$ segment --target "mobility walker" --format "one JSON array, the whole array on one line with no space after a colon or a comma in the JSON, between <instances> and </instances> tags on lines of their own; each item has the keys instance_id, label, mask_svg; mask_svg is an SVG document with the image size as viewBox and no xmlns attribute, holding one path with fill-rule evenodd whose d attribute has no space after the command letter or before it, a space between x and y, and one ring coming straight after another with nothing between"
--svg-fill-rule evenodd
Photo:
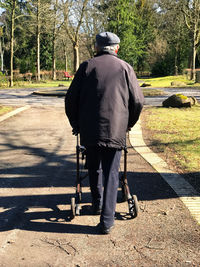
<instances>
[{"instance_id":1,"label":"mobility walker","mask_svg":"<svg viewBox=\"0 0 200 267\"><path fill-rule=\"evenodd\" d=\"M83 165L82 163L82 169L87 169L87 167L86 148L80 145L79 139L79 135L77 135L76 156L76 196L71 198L71 216L72 220L75 216L77 216L81 215L81 205L82 193L81 184L84 178L85 179L88 175L88 173L83 173L80 169L80 159L85 160L85 164ZM134 218L137 217L139 208L138 207L138 203L137 196L135 195L131 195L128 184L127 175L127 157L128 151L126 146L124 149L124 166L123 173L120 177L121 186L122 192L122 199L121 203L127 201L128 205L128 211L130 212L126 213L132 217L130 218Z\"/></svg>"}]
</instances>

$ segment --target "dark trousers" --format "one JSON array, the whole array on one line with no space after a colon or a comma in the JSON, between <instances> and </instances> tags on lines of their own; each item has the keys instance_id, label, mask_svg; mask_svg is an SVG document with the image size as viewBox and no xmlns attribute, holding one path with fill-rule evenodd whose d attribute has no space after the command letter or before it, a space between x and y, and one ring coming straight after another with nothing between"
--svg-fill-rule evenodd
<instances>
[{"instance_id":1,"label":"dark trousers","mask_svg":"<svg viewBox=\"0 0 200 267\"><path fill-rule=\"evenodd\" d=\"M100 220L100 222L104 224L105 227L109 227L113 225L114 221L115 210L117 198L117 194L119 181L119 168L121 155L121 151L113 148L99 147L86 147L87 155L87 160L89 176L90 186L93 204L96 205L102 206L102 210ZM104 185L104 190L102 189Z\"/></svg>"}]
</instances>

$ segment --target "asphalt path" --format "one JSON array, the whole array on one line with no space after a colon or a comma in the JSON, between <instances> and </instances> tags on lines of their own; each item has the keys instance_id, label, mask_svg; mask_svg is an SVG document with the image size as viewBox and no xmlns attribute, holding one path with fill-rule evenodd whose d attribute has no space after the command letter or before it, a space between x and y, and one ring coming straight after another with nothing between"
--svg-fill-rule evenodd
<instances>
[{"instance_id":1,"label":"asphalt path","mask_svg":"<svg viewBox=\"0 0 200 267\"><path fill-rule=\"evenodd\" d=\"M147 105L158 106L162 106L162 103L165 99L174 94L180 93L185 95L186 96L191 96L195 97L200 103L200 89L186 88L149 88L150 90L153 89L157 89L162 90L167 94L163 96L151 96L145 97L145 104Z\"/></svg>"},{"instance_id":2,"label":"asphalt path","mask_svg":"<svg viewBox=\"0 0 200 267\"><path fill-rule=\"evenodd\" d=\"M131 221L127 215L127 203L120 203L120 189L116 212L115 228L109 236L99 236L96 226L100 218L91 214L91 200L88 179L83 180L82 214L70 220L70 201L75 192L74 186L76 177L76 156L75 151L76 139L71 133L71 128L66 118L64 110L64 98L33 95L35 89L31 89L12 89L0 91L0 104L17 106L30 105L30 108L14 117L1 122L0 139L0 244L0 266L16 266L29 267L52 266L79 266L84 267L93 266L97 267L104 266L142 266L146 267L161 266L199 266L200 252L200 228L180 199L154 168L147 162L128 144L128 152L127 175L131 192L139 197L139 216ZM120 166L123 173L123 159ZM161 105L159 97L156 105Z\"/></svg>"},{"instance_id":3,"label":"asphalt path","mask_svg":"<svg viewBox=\"0 0 200 267\"><path fill-rule=\"evenodd\" d=\"M42 91L46 88L41 88L36 89L34 88L31 88L27 89L10 89L0 90L0 104L8 105L12 105L16 106L20 105L43 106L43 105L54 106L62 106L63 104L63 97L54 97L52 102L52 97L41 95L34 95L33 92L42 90ZM160 106L161 106L163 101L172 94L181 93L187 96L195 96L200 103L200 89L182 88L181 89L177 88L149 88L150 90L153 89L160 89L164 91L165 91L166 95L162 96L151 96L145 97L145 105ZM46 89L50 91L51 88L47 88ZM57 88L53 88L52 89L58 89L58 87Z\"/></svg>"},{"instance_id":4,"label":"asphalt path","mask_svg":"<svg viewBox=\"0 0 200 267\"><path fill-rule=\"evenodd\" d=\"M49 106L54 106L58 107L63 106L63 97L53 97L52 101L52 97L40 95L34 95L33 92L41 90L50 90L50 88L29 88L27 89L10 89L0 90L0 104L4 105L23 106L21 105L40 106L46 105ZM58 87L56 88L51 88L54 89L58 89Z\"/></svg>"},{"instance_id":5,"label":"asphalt path","mask_svg":"<svg viewBox=\"0 0 200 267\"><path fill-rule=\"evenodd\" d=\"M133 219L127 214L128 210L127 202L120 202L121 193L119 189L115 226L110 235L99 235L96 226L99 222L99 216L93 216L91 212L91 199L88 178L83 181L82 188L83 192L81 207L81 216L77 216L71 221L70 216L70 198L75 195L76 163L75 149L76 145L76 138L72 135L70 126L65 115L64 107L44 106L33 106L17 115L1 122L0 127L0 225L0 267L10 266L15 267L44 267L48 266L55 267L86 267L90 266L99 267L120 266L157 267L170 266L199 266L200 252L200 229L188 210L177 195L154 168L147 162L128 144L127 176L131 193L137 195L139 202L139 216ZM123 157L120 168L123 174ZM55 98L49 98L54 103L58 100ZM59 99L64 106L63 98Z\"/></svg>"}]
</instances>

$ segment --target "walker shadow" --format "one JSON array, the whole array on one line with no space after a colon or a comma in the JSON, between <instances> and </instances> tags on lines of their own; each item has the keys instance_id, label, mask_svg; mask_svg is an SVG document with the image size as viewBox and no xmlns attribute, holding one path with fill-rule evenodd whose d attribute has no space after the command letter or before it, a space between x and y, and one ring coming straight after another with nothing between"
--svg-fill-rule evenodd
<instances>
[{"instance_id":1,"label":"walker shadow","mask_svg":"<svg viewBox=\"0 0 200 267\"><path fill-rule=\"evenodd\" d=\"M80 225L70 224L71 218L71 211L67 206L70 202L71 195L60 194L58 195L24 196L6 197L0 198L0 206L5 208L6 210L0 214L0 231L6 231L14 229L18 229L30 231L44 232L65 233L77 233L97 234L96 227ZM84 211L82 215L91 215L90 209L83 203L84 207ZM66 209L67 210L60 210L57 205L66 205ZM50 209L46 211L41 211L41 208ZM29 210L29 208L37 210L34 212ZM88 197L86 193L83 197Z\"/></svg>"},{"instance_id":2,"label":"walker shadow","mask_svg":"<svg viewBox=\"0 0 200 267\"><path fill-rule=\"evenodd\" d=\"M27 155L31 157L30 160L36 158L43 159L39 161L25 162L23 166L18 166L13 160L13 165L4 166L0 168L0 188L6 188L15 189L24 189L21 195L13 195L0 197L0 207L2 211L0 214L0 231L6 231L14 229L20 229L30 231L46 232L84 234L98 234L97 227L78 225L71 223L70 210L70 204L73 193L59 194L34 194L34 189L54 187L71 188L75 192L75 188L72 187L75 186L76 174L75 154L71 154L61 155L58 153L64 137L61 137L58 141L57 147L51 152L41 147L34 147L29 144L25 144L17 145L9 136L3 135L5 142L1 146L3 151L10 151L10 153L16 153L22 150ZM177 196L170 187L161 177L158 173L149 173L144 171L140 172L128 172L127 175L131 193L137 195L139 202L140 200L149 201L159 199L177 198ZM83 207L81 216L91 215L88 205L91 201L90 193L83 193L82 201ZM32 194L26 194L27 188L33 188ZM83 187L88 186L88 179L83 180ZM66 209L59 210L59 205L66 205ZM118 214L116 219L121 219L120 214ZM42 211L43 208L48 209L47 211ZM31 207L31 212L28 211Z\"/></svg>"},{"instance_id":3,"label":"walker shadow","mask_svg":"<svg viewBox=\"0 0 200 267\"><path fill-rule=\"evenodd\" d=\"M62 145L64 137L59 138L56 146L52 152L39 146L35 147L20 140L17 144L11 135L1 133L1 135L4 139L4 141L1 145L1 151L16 155L13 160L12 164L1 164L0 171L0 188L4 189L9 188L12 190L24 189L21 194L5 196L0 197L0 206L1 210L0 217L0 231L6 231L17 228L25 230L34 231L59 232L67 233L68 232L76 233L83 232L94 232L93 227L76 226L73 224L67 224L70 220L70 209L71 197L75 195L76 167L75 160L76 156L75 154L59 155L59 150ZM72 188L70 191L75 193L68 194L66 189L66 194L37 194L39 187L41 192L44 188L50 188L52 187ZM28 160L22 164L18 165L16 162L21 152L28 157ZM83 203L91 202L90 198L90 194L85 193L83 199ZM88 186L88 179L85 179L82 183L83 187ZM59 205L66 205L66 209L62 210L59 209ZM26 190L32 188L32 194L26 194ZM48 211L40 211L45 208ZM28 210L31 208L31 212Z\"/></svg>"}]
</instances>

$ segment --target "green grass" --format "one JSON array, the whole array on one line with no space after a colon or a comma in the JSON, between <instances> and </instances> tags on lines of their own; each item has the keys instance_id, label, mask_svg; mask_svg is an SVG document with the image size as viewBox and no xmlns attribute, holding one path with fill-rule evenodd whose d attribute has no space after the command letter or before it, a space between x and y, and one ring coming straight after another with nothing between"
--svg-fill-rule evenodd
<instances>
[{"instance_id":1,"label":"green grass","mask_svg":"<svg viewBox=\"0 0 200 267\"><path fill-rule=\"evenodd\" d=\"M160 153L167 159L168 159L184 172L200 172L200 106L193 106L195 107L182 109L174 108L153 107L145 108L142 114L143 122L143 127L147 129L146 138L149 139L153 149Z\"/></svg>"},{"instance_id":2,"label":"green grass","mask_svg":"<svg viewBox=\"0 0 200 267\"><path fill-rule=\"evenodd\" d=\"M155 78L143 79L139 79L139 83L141 84L144 82L152 85L149 87L156 87L160 88L165 87L171 87L171 82L172 82L176 81L185 83L185 87L191 87L195 88L196 87L200 87L200 83L195 83L192 81L186 79L186 76L182 75L178 75L180 76L170 76ZM52 81L48 80L50 81L41 81L40 83L34 82L22 81L14 82L14 87L12 88L34 88L53 87L58 87L59 84L63 84L64 86L69 87L71 80L67 81L66 80L56 81ZM6 83L1 83L0 85L0 89L3 88L9 88L8 84ZM160 95L163 93L154 91L150 94L152 95ZM145 91L145 94L147 94L147 91ZM148 90L146 89L142 88L144 89L142 90Z\"/></svg>"},{"instance_id":3,"label":"green grass","mask_svg":"<svg viewBox=\"0 0 200 267\"><path fill-rule=\"evenodd\" d=\"M14 86L11 88L41 88L54 87L58 87L60 85L64 85L65 87L69 87L70 83L71 85L71 80L67 81L66 80L62 81L54 81L48 80L50 81L33 82L24 81L14 82ZM9 88L7 84L5 84L0 87L0 89L2 89Z\"/></svg>"},{"instance_id":4,"label":"green grass","mask_svg":"<svg viewBox=\"0 0 200 267\"><path fill-rule=\"evenodd\" d=\"M171 87L171 82L178 81L178 82L182 82L186 84L186 87L200 87L200 83L194 83L193 81L187 80L185 76L184 75L181 75L177 76L170 76L155 78L145 79L141 79L146 83L151 84L151 87Z\"/></svg>"},{"instance_id":5,"label":"green grass","mask_svg":"<svg viewBox=\"0 0 200 267\"><path fill-rule=\"evenodd\" d=\"M59 85L64 85L65 87L69 87L71 83L71 80L67 81L49 81L37 83L36 82L32 83L28 82L22 82L14 83L14 86L11 88L50 88L55 87L58 91L59 89ZM161 90L155 89L148 89L142 88L143 92L145 96L153 96L162 95L166 94ZM0 88L1 90L1 86ZM45 94L44 92L43 94ZM4 88L5 90L5 87ZM48 94L48 91L47 92Z\"/></svg>"},{"instance_id":6,"label":"green grass","mask_svg":"<svg viewBox=\"0 0 200 267\"><path fill-rule=\"evenodd\" d=\"M2 115L9 112L13 110L13 107L3 106L0 105L0 115Z\"/></svg>"}]
</instances>

